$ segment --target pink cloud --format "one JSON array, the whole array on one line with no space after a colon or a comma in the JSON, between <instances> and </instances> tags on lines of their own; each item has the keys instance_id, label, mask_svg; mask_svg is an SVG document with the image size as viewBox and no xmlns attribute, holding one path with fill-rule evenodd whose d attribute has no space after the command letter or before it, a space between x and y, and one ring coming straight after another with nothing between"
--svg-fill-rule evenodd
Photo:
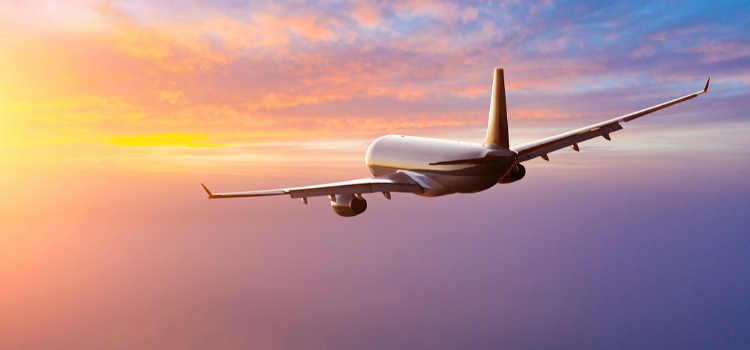
<instances>
[{"instance_id":1,"label":"pink cloud","mask_svg":"<svg viewBox=\"0 0 750 350\"><path fill-rule=\"evenodd\" d=\"M704 55L700 62L707 64L736 59L750 56L750 45L745 45L732 42L713 42L692 48L688 51L702 53Z\"/></svg>"},{"instance_id":2,"label":"pink cloud","mask_svg":"<svg viewBox=\"0 0 750 350\"><path fill-rule=\"evenodd\" d=\"M434 1L414 1L403 3L364 3L343 7L342 13L326 14L309 11L286 11L291 8L277 3L242 16L211 9L194 16L169 12L167 7L154 7L144 16L115 3L79 4L78 9L93 29L82 31L58 21L50 28L37 21L16 24L21 28L4 42L4 79L0 86L13 103L3 104L7 139L20 144L105 144L114 138L170 134L205 135L224 144L316 140L322 137L369 138L384 133L427 133L453 129L480 128L486 121L486 97L491 86L490 71L495 67L506 67L506 87L514 98L537 95L547 99L569 94L580 99L582 87L610 88L617 79L635 81L642 75L617 71L617 65L595 55L577 56L565 53L581 44L578 25L567 26L547 39L544 26L526 26L507 12L501 12L508 24L490 20L474 7ZM561 98L558 105L523 102L510 113L515 122L609 116L604 107L590 108ZM443 17L442 25L400 36L384 27L399 16L427 22ZM691 50L720 56L704 58L710 63L745 54L740 44L715 44ZM359 101L378 101L403 107L389 109L384 106L350 107ZM638 57L657 57L648 43L632 54ZM441 111L446 99L460 100L464 107ZM674 83L662 73L649 78ZM42 18L46 16L26 7L24 11ZM460 29L464 21L469 31Z\"/></svg>"}]
</instances>

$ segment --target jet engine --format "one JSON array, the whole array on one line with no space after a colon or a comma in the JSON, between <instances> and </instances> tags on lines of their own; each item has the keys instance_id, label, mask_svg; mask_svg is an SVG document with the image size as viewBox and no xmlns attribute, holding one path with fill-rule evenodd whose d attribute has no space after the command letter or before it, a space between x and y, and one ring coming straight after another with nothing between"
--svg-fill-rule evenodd
<instances>
[{"instance_id":1,"label":"jet engine","mask_svg":"<svg viewBox=\"0 0 750 350\"><path fill-rule=\"evenodd\" d=\"M511 168L510 172L503 177L498 183L503 184L511 183L522 179L526 175L526 170L524 166L520 164L516 164L513 168Z\"/></svg>"},{"instance_id":2,"label":"jet engine","mask_svg":"<svg viewBox=\"0 0 750 350\"><path fill-rule=\"evenodd\" d=\"M333 195L328 197L331 199L331 206L334 212L340 216L345 217L352 217L363 213L367 207L367 201L360 195L346 194L344 195Z\"/></svg>"}]
</instances>

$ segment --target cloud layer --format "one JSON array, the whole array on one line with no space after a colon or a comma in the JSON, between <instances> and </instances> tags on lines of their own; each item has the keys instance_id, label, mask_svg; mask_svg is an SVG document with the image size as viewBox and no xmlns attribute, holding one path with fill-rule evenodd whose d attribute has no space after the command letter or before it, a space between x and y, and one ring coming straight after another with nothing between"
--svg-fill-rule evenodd
<instances>
[{"instance_id":1,"label":"cloud layer","mask_svg":"<svg viewBox=\"0 0 750 350\"><path fill-rule=\"evenodd\" d=\"M505 67L511 117L515 126L577 122L574 126L627 112L696 90L709 74L717 86L744 91L750 82L750 37L744 29L750 24L745 5L731 2L695 3L675 11L673 4L651 2L607 5L591 2L534 2L366 1L284 2L166 1L158 2L42 1L37 3L9 2L0 5L0 15L7 38L1 45L3 81L0 85L5 145L61 144L121 144L121 138L180 133L206 136L210 143L229 145L263 142L314 141L326 138L369 138L389 133L434 134L480 129L485 125L492 68Z\"/></svg>"}]
</instances>

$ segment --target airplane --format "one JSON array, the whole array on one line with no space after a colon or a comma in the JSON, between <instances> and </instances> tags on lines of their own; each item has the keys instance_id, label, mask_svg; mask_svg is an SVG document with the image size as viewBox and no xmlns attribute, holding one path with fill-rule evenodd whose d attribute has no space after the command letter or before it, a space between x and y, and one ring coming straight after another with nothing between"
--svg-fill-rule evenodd
<instances>
[{"instance_id":1,"label":"airplane","mask_svg":"<svg viewBox=\"0 0 750 350\"><path fill-rule=\"evenodd\" d=\"M509 142L506 99L503 68L495 68L494 74L487 132L482 145L446 140L398 135L382 136L371 143L366 153L366 165L373 177L357 180L310 186L270 190L220 193L212 193L205 185L201 184L210 199L288 195L292 198L300 198L305 205L308 197L327 196L330 200L333 211L343 217L352 217L363 213L368 205L362 194L381 192L389 201L393 192L411 193L422 196L433 197L457 193L472 193L486 190L497 184L508 184L521 180L526 175L526 169L521 163L539 157L549 162L549 153L568 147L579 151L578 143L598 137L611 141L610 134L624 128L622 124L673 105L692 99L708 91L710 76L703 90L677 99L609 120L539 140L510 147Z\"/></svg>"}]
</instances>

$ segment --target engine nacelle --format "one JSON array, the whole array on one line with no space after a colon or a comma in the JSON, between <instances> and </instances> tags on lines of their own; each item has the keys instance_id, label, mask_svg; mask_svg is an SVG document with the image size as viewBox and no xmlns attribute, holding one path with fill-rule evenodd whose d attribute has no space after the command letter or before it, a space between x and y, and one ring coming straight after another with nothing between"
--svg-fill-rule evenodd
<instances>
[{"instance_id":1,"label":"engine nacelle","mask_svg":"<svg viewBox=\"0 0 750 350\"><path fill-rule=\"evenodd\" d=\"M350 217L358 215L362 213L366 210L367 206L366 200L362 197L358 198L351 194L347 194L345 195L339 195L331 196L331 206L335 213L343 217Z\"/></svg>"},{"instance_id":2,"label":"engine nacelle","mask_svg":"<svg viewBox=\"0 0 750 350\"><path fill-rule=\"evenodd\" d=\"M526 170L524 166L520 164L516 164L510 171L510 172L503 177L498 183L503 184L511 183L522 179L526 175Z\"/></svg>"}]
</instances>

